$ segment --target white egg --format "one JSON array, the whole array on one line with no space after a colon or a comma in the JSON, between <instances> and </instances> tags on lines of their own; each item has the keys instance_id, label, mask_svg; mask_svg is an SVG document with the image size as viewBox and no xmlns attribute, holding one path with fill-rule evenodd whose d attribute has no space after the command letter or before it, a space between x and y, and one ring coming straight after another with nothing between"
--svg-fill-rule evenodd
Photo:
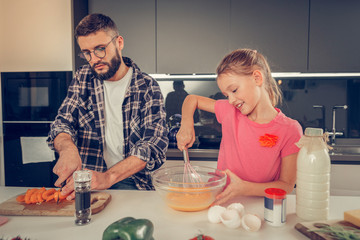
<instances>
[{"instance_id":1,"label":"white egg","mask_svg":"<svg viewBox=\"0 0 360 240\"><path fill-rule=\"evenodd\" d=\"M245 214L242 219L242 225L245 230L254 232L259 230L261 226L261 219L257 216L253 214Z\"/></svg>"},{"instance_id":2,"label":"white egg","mask_svg":"<svg viewBox=\"0 0 360 240\"><path fill-rule=\"evenodd\" d=\"M240 203L233 203L231 204L226 208L230 210L231 209L237 210L241 218L242 216L243 218L244 213L245 215L245 210L244 206Z\"/></svg>"},{"instance_id":3,"label":"white egg","mask_svg":"<svg viewBox=\"0 0 360 240\"><path fill-rule=\"evenodd\" d=\"M221 222L227 227L230 228L237 228L241 226L241 218L237 210L233 209L228 209L220 215Z\"/></svg>"},{"instance_id":4,"label":"white egg","mask_svg":"<svg viewBox=\"0 0 360 240\"><path fill-rule=\"evenodd\" d=\"M208 218L209 222L214 223L219 223L221 222L220 215L227 210L226 209L226 208L219 205L214 205L216 206L212 206L208 211Z\"/></svg>"}]
</instances>

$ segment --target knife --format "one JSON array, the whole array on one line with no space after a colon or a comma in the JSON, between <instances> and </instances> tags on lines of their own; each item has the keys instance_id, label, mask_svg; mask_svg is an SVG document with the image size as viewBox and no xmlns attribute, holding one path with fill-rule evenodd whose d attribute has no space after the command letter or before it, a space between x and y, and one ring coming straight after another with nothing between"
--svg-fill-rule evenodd
<instances>
[{"instance_id":1,"label":"knife","mask_svg":"<svg viewBox=\"0 0 360 240\"><path fill-rule=\"evenodd\" d=\"M66 184L66 181L65 181L60 184L59 195L57 199L57 205L59 202L60 196L62 189Z\"/></svg>"}]
</instances>

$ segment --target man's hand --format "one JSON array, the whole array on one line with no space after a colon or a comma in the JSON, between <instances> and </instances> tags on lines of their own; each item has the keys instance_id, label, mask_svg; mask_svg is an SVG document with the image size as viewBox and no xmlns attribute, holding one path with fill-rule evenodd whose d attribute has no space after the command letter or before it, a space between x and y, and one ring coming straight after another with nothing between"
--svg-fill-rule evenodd
<instances>
[{"instance_id":1,"label":"man's hand","mask_svg":"<svg viewBox=\"0 0 360 240\"><path fill-rule=\"evenodd\" d=\"M92 174L91 179L91 190L104 190L110 188L112 185L109 180L108 176L108 172L100 172L89 170ZM64 195L68 195L66 200L71 200L75 198L74 183L74 181L72 177L67 183L67 185L63 188L62 193Z\"/></svg>"},{"instance_id":2,"label":"man's hand","mask_svg":"<svg viewBox=\"0 0 360 240\"><path fill-rule=\"evenodd\" d=\"M61 183L72 177L73 172L74 172L81 169L81 160L79 155L78 152L69 151L67 152L63 152L60 156L58 160L53 169L54 173L60 177L57 180L54 185L58 187L59 187Z\"/></svg>"},{"instance_id":3,"label":"man's hand","mask_svg":"<svg viewBox=\"0 0 360 240\"><path fill-rule=\"evenodd\" d=\"M62 195L66 195L74 191L74 187L72 177L73 171L80 170L82 165L80 156L79 155L78 150L71 138L68 134L64 133L60 133L54 140L54 145L56 150L59 154L59 158L52 171L58 176L58 178L54 185L60 187L61 183L66 181L66 185L62 188Z\"/></svg>"}]
</instances>

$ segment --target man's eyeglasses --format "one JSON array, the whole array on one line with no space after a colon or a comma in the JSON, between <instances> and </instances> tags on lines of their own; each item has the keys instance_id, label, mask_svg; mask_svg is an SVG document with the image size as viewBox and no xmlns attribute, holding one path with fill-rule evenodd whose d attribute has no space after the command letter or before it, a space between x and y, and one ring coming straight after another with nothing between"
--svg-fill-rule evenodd
<instances>
[{"instance_id":1,"label":"man's eyeglasses","mask_svg":"<svg viewBox=\"0 0 360 240\"><path fill-rule=\"evenodd\" d=\"M93 51L85 51L78 54L79 57L86 60L86 61L90 62L91 60L91 53L93 52L95 56L102 59L103 58L106 56L106 49L109 44L115 39L119 36L115 36L104 46L95 48Z\"/></svg>"}]
</instances>

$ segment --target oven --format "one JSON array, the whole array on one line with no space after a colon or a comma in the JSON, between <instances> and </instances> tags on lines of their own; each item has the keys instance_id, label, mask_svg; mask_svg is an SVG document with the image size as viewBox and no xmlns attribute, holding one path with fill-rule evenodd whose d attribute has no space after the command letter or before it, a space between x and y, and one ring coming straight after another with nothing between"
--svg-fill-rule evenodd
<instances>
[{"instance_id":1,"label":"oven","mask_svg":"<svg viewBox=\"0 0 360 240\"><path fill-rule=\"evenodd\" d=\"M50 150L45 142L50 129L50 125L56 117L58 109L66 96L67 90L72 78L72 72L67 71L65 72L11 72L1 73L2 108L3 122L4 165L5 171L5 186L12 186L39 187L52 187L57 178L52 172L57 157L54 151Z\"/></svg>"}]
</instances>

